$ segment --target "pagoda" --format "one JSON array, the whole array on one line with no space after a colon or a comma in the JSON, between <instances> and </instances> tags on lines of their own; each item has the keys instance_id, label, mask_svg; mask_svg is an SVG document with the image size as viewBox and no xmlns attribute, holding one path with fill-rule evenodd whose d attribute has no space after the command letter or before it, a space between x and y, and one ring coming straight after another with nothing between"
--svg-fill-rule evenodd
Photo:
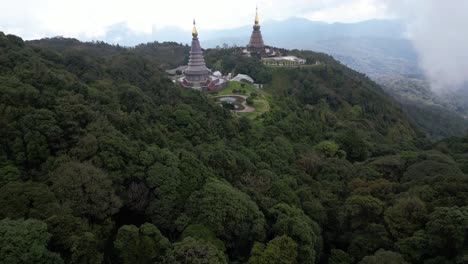
<instances>
[{"instance_id":1,"label":"pagoda","mask_svg":"<svg viewBox=\"0 0 468 264\"><path fill-rule=\"evenodd\" d=\"M207 68L204 60L203 53L198 37L198 32L196 27L195 19L193 22L192 39L189 61L187 66L184 71L184 75L179 81L183 87L196 89L197 90L208 91L220 89L225 83L225 81L213 75L209 69Z\"/></svg>"},{"instance_id":2,"label":"pagoda","mask_svg":"<svg viewBox=\"0 0 468 264\"><path fill-rule=\"evenodd\" d=\"M258 6L256 9L255 23L254 21L253 31L248 45L247 46L247 50L250 52L257 52L262 53L265 51L265 47L260 29L258 13Z\"/></svg>"}]
</instances>

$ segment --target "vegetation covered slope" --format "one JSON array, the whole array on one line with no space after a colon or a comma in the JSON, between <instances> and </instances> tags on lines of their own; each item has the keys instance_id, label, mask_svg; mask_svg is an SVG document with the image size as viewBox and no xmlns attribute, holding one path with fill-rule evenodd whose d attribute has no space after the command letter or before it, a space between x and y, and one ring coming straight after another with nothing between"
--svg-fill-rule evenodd
<instances>
[{"instance_id":1,"label":"vegetation covered slope","mask_svg":"<svg viewBox=\"0 0 468 264\"><path fill-rule=\"evenodd\" d=\"M463 95L463 90L455 92L437 93L432 91L428 82L420 79L401 76L386 76L377 78L377 82L383 86L386 91L400 101L404 110L421 131L425 132L429 137L436 140L440 140L447 137L464 135L468 129L468 123L466 111L466 96Z\"/></svg>"},{"instance_id":2,"label":"vegetation covered slope","mask_svg":"<svg viewBox=\"0 0 468 264\"><path fill-rule=\"evenodd\" d=\"M74 44L85 48L57 48L52 45L25 43L18 37L0 34L0 258L8 263L354 263L460 263L466 258L468 215L468 182L466 162L467 137L439 143L435 149L426 148L426 139L417 133L396 106L378 87L363 76L342 66L324 54L304 53L310 59L316 58L325 63L324 67L296 70L271 70L262 66L256 58L233 60L232 69L265 78L265 87L272 95L270 111L252 121L246 118L236 118L198 92L178 88L160 71L157 61L131 50L101 44ZM235 51L213 50L206 55L228 70L226 56L239 56Z\"/></svg>"}]
</instances>

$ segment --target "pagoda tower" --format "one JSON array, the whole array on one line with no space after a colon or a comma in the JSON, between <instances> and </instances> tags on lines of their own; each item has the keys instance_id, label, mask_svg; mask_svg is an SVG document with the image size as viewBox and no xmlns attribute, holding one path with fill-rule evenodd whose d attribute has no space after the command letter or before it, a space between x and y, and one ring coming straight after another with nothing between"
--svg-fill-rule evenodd
<instances>
[{"instance_id":1,"label":"pagoda tower","mask_svg":"<svg viewBox=\"0 0 468 264\"><path fill-rule=\"evenodd\" d=\"M260 52L260 53L264 52L264 48L265 48L262 36L260 29L258 13L258 6L256 9L255 23L254 21L253 31L248 45L247 46L248 51L253 52Z\"/></svg>"},{"instance_id":2,"label":"pagoda tower","mask_svg":"<svg viewBox=\"0 0 468 264\"><path fill-rule=\"evenodd\" d=\"M195 20L193 21L192 40L189 61L188 65L184 72L186 82L194 84L200 84L202 85L209 81L209 77L211 72L206 66L204 59L203 54L198 38L198 32L197 32Z\"/></svg>"}]
</instances>

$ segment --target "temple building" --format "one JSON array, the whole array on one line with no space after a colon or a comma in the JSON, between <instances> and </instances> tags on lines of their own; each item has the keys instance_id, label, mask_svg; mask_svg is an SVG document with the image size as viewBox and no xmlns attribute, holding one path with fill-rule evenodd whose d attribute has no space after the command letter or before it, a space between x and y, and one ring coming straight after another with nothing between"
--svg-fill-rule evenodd
<instances>
[{"instance_id":1,"label":"temple building","mask_svg":"<svg viewBox=\"0 0 468 264\"><path fill-rule=\"evenodd\" d=\"M249 43L247 46L247 50L250 52L257 52L262 53L265 51L265 47L262 35L260 29L259 19L258 14L258 7L256 10L256 14L254 23L253 30Z\"/></svg>"},{"instance_id":2,"label":"temple building","mask_svg":"<svg viewBox=\"0 0 468 264\"><path fill-rule=\"evenodd\" d=\"M295 56L279 56L275 57L263 58L262 61L265 65L272 66L298 66L305 65L307 60L299 58Z\"/></svg>"},{"instance_id":3,"label":"temple building","mask_svg":"<svg viewBox=\"0 0 468 264\"><path fill-rule=\"evenodd\" d=\"M265 57L278 56L278 52L274 49L267 46L265 46L260 28L258 12L258 8L257 6L253 30L250 39L249 43L247 44L246 49L243 50L243 53L250 56L251 53L256 53L260 54L261 57Z\"/></svg>"},{"instance_id":4,"label":"temple building","mask_svg":"<svg viewBox=\"0 0 468 264\"><path fill-rule=\"evenodd\" d=\"M178 79L178 81L183 87L190 88L203 91L208 91L217 90L223 88L226 82L226 81L218 76L213 75L211 71L207 68L204 60L202 48L201 48L198 37L198 32L196 28L195 19L193 25L192 36L192 40L189 61L187 66L183 72L183 76Z\"/></svg>"}]
</instances>

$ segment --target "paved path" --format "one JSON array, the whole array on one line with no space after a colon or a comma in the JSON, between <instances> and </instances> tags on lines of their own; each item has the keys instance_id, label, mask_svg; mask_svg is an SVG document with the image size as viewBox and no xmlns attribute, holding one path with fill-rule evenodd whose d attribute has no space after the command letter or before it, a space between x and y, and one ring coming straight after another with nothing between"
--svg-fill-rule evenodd
<instances>
[{"instance_id":1,"label":"paved path","mask_svg":"<svg viewBox=\"0 0 468 264\"><path fill-rule=\"evenodd\" d=\"M227 94L225 95L216 96L215 98L220 97L226 97L233 96L240 97L244 99L244 103L243 101L242 106L245 108L242 110L232 110L236 112L243 113L254 112L255 110L255 108L248 105L247 106L246 100L248 97L243 95L235 94Z\"/></svg>"}]
</instances>

